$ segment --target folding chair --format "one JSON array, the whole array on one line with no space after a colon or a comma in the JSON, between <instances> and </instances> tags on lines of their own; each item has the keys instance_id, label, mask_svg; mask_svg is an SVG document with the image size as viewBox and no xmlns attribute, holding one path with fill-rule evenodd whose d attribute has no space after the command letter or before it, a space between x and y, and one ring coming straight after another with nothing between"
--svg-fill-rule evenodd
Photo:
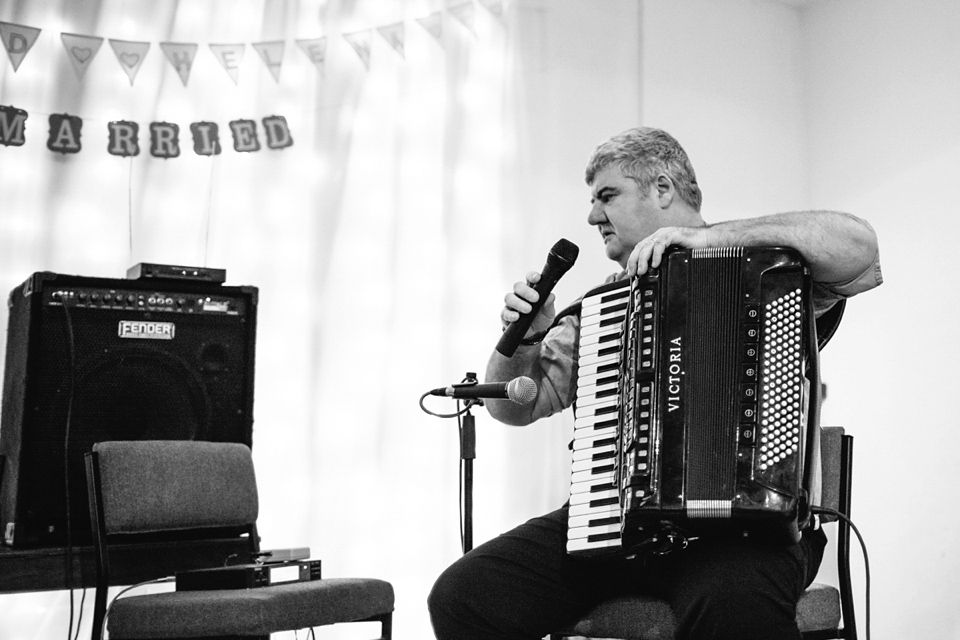
<instances>
[{"instance_id":1,"label":"folding chair","mask_svg":"<svg viewBox=\"0 0 960 640\"><path fill-rule=\"evenodd\" d=\"M250 559L259 557L259 542L256 530L258 495L251 452L244 444L189 441L99 442L85 458L97 573L92 640L100 640L105 627L111 640L132 640L167 638L267 639L272 632L302 629L345 622L380 621L381 640L391 639L394 596L392 585L384 580L364 578L337 578L296 581L254 588L169 591L116 598L107 612L107 590L113 573L125 574L120 558L137 554L110 554L117 545L142 545L145 557L153 544L201 540L244 539ZM193 569L223 567L223 556L211 551L207 562L193 560ZM162 573L151 578L166 578Z\"/></svg>"}]
</instances>

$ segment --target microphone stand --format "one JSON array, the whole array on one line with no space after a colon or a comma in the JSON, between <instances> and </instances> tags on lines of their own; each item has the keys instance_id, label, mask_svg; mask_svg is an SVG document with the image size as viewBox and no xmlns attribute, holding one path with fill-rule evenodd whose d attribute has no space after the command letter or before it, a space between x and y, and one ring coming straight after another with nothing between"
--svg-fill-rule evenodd
<instances>
[{"instance_id":1,"label":"microphone stand","mask_svg":"<svg viewBox=\"0 0 960 640\"><path fill-rule=\"evenodd\" d=\"M465 409L459 430L461 468L463 476L462 498L463 502L463 535L462 546L464 555L473 548L473 462L476 456L476 440L475 419L469 408L475 405L482 406L482 400L476 399L466 400ZM468 379L474 374L468 373Z\"/></svg>"},{"instance_id":2,"label":"microphone stand","mask_svg":"<svg viewBox=\"0 0 960 640\"><path fill-rule=\"evenodd\" d=\"M481 398L472 398L466 399L462 410L458 401L458 412L450 414L439 414L429 410L424 405L424 399L432 393L428 392L422 395L420 399L420 406L423 411L436 417L445 418L458 417L459 431L461 493L460 497L461 505L461 531L462 551L464 555L473 548L473 463L476 456L476 436L475 419L471 411L472 406L484 406ZM463 381L456 386L466 386L479 384L475 372L467 372Z\"/></svg>"}]
</instances>

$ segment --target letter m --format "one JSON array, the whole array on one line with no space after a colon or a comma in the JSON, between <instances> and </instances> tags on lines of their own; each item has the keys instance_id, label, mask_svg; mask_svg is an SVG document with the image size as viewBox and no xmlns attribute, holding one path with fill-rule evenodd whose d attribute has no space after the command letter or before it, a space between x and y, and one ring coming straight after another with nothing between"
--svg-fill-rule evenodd
<instances>
[{"instance_id":1,"label":"letter m","mask_svg":"<svg viewBox=\"0 0 960 640\"><path fill-rule=\"evenodd\" d=\"M12 107L4 106L0 106L0 144L7 146L22 146L25 141L24 131L25 129L25 121L28 116L25 111Z\"/></svg>"}]
</instances>

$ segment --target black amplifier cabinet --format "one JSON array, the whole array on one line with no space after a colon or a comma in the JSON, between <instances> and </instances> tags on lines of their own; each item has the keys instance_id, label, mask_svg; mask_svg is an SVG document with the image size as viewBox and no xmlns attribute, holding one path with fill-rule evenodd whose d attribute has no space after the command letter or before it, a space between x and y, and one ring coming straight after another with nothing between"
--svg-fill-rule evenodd
<instances>
[{"instance_id":1,"label":"black amplifier cabinet","mask_svg":"<svg viewBox=\"0 0 960 640\"><path fill-rule=\"evenodd\" d=\"M38 547L89 544L91 538L82 455L96 442L110 440L176 439L238 442L252 446L257 288L246 286L236 287L201 281L150 279L106 279L38 272L10 293L0 441L0 521L7 546Z\"/></svg>"}]
</instances>

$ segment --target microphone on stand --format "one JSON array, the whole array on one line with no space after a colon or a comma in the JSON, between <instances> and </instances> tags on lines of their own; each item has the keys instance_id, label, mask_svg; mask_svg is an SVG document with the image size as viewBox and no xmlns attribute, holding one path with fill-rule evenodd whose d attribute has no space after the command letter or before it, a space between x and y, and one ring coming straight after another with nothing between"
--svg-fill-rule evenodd
<instances>
[{"instance_id":1,"label":"microphone on stand","mask_svg":"<svg viewBox=\"0 0 960 640\"><path fill-rule=\"evenodd\" d=\"M532 303L532 310L526 314L521 314L518 320L507 326L501 338L496 346L496 350L506 357L511 357L514 353L557 282L575 262L579 253L578 246L566 239L562 238L554 244L549 253L539 281L533 287L539 294L538 302Z\"/></svg>"},{"instance_id":2,"label":"microphone on stand","mask_svg":"<svg viewBox=\"0 0 960 640\"><path fill-rule=\"evenodd\" d=\"M460 384L431 390L427 395L442 396L464 399L474 399L487 398L508 399L517 404L527 404L535 399L538 390L535 382L528 377L522 376L506 382L502 382L479 384Z\"/></svg>"}]
</instances>

